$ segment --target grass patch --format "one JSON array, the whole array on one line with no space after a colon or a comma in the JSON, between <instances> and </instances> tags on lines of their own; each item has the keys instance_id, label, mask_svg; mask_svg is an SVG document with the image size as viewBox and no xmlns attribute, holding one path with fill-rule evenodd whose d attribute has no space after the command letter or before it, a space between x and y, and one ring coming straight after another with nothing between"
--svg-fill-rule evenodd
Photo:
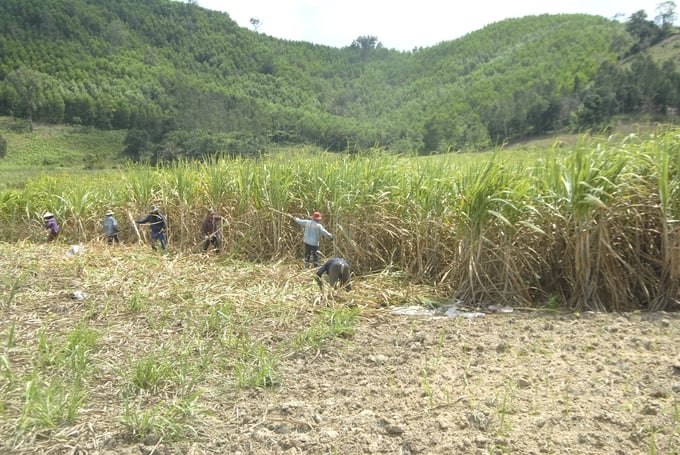
<instances>
[{"instance_id":1,"label":"grass patch","mask_svg":"<svg viewBox=\"0 0 680 455\"><path fill-rule=\"evenodd\" d=\"M297 336L294 344L296 349L302 349L307 348L318 349L325 341L335 338L349 338L355 333L357 324L358 309L354 308L342 308L338 309L326 309L322 311L317 320L313 321L309 328L308 328Z\"/></svg>"},{"instance_id":2,"label":"grass patch","mask_svg":"<svg viewBox=\"0 0 680 455\"><path fill-rule=\"evenodd\" d=\"M142 400L131 402L127 399L124 401L122 414L119 421L126 433L126 437L134 441L142 441L149 436L153 436L149 441L159 445L162 441L171 442L186 440L197 436L198 430L193 423L204 416L205 411L200 404L200 394L196 393L180 399L171 399L165 400L153 406L145 407Z\"/></svg>"},{"instance_id":3,"label":"grass patch","mask_svg":"<svg viewBox=\"0 0 680 455\"><path fill-rule=\"evenodd\" d=\"M62 174L71 178L78 177L90 178L125 162L121 155L124 145L125 131L104 131L86 127L62 125L52 125L34 124L32 132L21 126L23 121L0 116L0 134L8 143L7 155L0 162L0 189L23 188L28 181L46 176Z\"/></svg>"},{"instance_id":4,"label":"grass patch","mask_svg":"<svg viewBox=\"0 0 680 455\"><path fill-rule=\"evenodd\" d=\"M249 345L242 356L233 366L234 376L238 387L243 388L266 388L280 386L282 379L280 371L280 365L281 361L278 355L262 344Z\"/></svg>"}]
</instances>

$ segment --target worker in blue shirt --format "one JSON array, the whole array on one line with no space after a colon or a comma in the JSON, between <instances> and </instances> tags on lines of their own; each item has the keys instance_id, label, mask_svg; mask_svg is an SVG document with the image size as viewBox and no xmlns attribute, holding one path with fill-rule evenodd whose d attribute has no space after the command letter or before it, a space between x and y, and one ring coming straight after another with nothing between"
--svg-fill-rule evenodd
<instances>
[{"instance_id":1,"label":"worker in blue shirt","mask_svg":"<svg viewBox=\"0 0 680 455\"><path fill-rule=\"evenodd\" d=\"M305 268L310 268L310 262L313 263L314 267L318 267L319 263L319 251L320 237L323 236L333 241L333 235L326 230L320 222L322 216L320 212L315 211L310 219L302 219L294 217L293 218L296 223L304 227L304 233L303 237L304 245L304 252Z\"/></svg>"}]
</instances>

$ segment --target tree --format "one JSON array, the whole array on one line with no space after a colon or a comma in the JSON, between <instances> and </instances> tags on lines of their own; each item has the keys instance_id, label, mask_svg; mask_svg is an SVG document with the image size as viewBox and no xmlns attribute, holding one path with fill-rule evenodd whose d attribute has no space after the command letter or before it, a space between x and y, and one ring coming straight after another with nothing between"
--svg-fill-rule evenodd
<instances>
[{"instance_id":1,"label":"tree","mask_svg":"<svg viewBox=\"0 0 680 455\"><path fill-rule=\"evenodd\" d=\"M378 38L374 36L360 36L351 43L351 48L356 48L364 50L368 50L373 49L377 47L379 43Z\"/></svg>"},{"instance_id":2,"label":"tree","mask_svg":"<svg viewBox=\"0 0 680 455\"><path fill-rule=\"evenodd\" d=\"M32 129L33 116L40 107L41 97L47 85L47 80L49 76L38 71L22 66L8 75L7 80L14 89L18 96L17 100L18 104L14 110L21 115L27 116L29 123L29 128Z\"/></svg>"},{"instance_id":3,"label":"tree","mask_svg":"<svg viewBox=\"0 0 680 455\"><path fill-rule=\"evenodd\" d=\"M576 123L575 127L580 130L599 126L603 123L607 116L603 106L603 102L599 94L595 93L587 94L575 115L576 119Z\"/></svg>"},{"instance_id":4,"label":"tree","mask_svg":"<svg viewBox=\"0 0 680 455\"><path fill-rule=\"evenodd\" d=\"M631 73L634 82L637 86L642 96L642 102L641 109L645 112L653 112L657 111L662 107L657 104L657 98L663 102L665 102L663 99L658 97L659 88L666 77L651 56L646 55L638 57L631 62Z\"/></svg>"},{"instance_id":5,"label":"tree","mask_svg":"<svg viewBox=\"0 0 680 455\"><path fill-rule=\"evenodd\" d=\"M638 48L635 52L647 48L656 42L659 38L661 32L658 26L652 21L647 20L647 13L643 10L639 10L631 15L628 22L626 24L626 29L631 35L637 39L638 43Z\"/></svg>"},{"instance_id":6,"label":"tree","mask_svg":"<svg viewBox=\"0 0 680 455\"><path fill-rule=\"evenodd\" d=\"M249 20L249 21L253 28L255 32L259 32L259 30L262 24L259 18L255 17L254 17Z\"/></svg>"},{"instance_id":7,"label":"tree","mask_svg":"<svg viewBox=\"0 0 680 455\"><path fill-rule=\"evenodd\" d=\"M150 147L150 139L149 135L146 131L138 129L130 129L124 141L125 147L124 154L135 161L139 161L142 157L144 152Z\"/></svg>"},{"instance_id":8,"label":"tree","mask_svg":"<svg viewBox=\"0 0 680 455\"><path fill-rule=\"evenodd\" d=\"M4 158L5 157L7 153L8 145L7 141L4 137L0 136L0 158Z\"/></svg>"},{"instance_id":9,"label":"tree","mask_svg":"<svg viewBox=\"0 0 680 455\"><path fill-rule=\"evenodd\" d=\"M424 124L423 131L421 154L430 154L439 151L443 135L443 131L448 127L447 122L441 113L436 113L427 118Z\"/></svg>"},{"instance_id":10,"label":"tree","mask_svg":"<svg viewBox=\"0 0 680 455\"><path fill-rule=\"evenodd\" d=\"M130 39L130 35L127 29L125 24L119 19L113 19L106 29L106 36L109 43L116 47L124 47L128 44Z\"/></svg>"},{"instance_id":11,"label":"tree","mask_svg":"<svg viewBox=\"0 0 680 455\"><path fill-rule=\"evenodd\" d=\"M664 30L669 30L673 25L677 18L676 9L676 5L674 1L665 1L658 4L656 10L657 15L655 18L655 22Z\"/></svg>"},{"instance_id":12,"label":"tree","mask_svg":"<svg viewBox=\"0 0 680 455\"><path fill-rule=\"evenodd\" d=\"M361 60L363 62L365 62L370 52L375 49L382 48L382 43L379 42L377 37L373 36L360 36L352 42L350 48L360 50Z\"/></svg>"}]
</instances>

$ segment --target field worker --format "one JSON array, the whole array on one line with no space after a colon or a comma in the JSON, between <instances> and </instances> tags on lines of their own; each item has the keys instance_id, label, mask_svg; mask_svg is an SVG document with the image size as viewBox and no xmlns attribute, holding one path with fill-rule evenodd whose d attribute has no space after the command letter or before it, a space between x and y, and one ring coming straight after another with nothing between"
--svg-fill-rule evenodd
<instances>
[{"instance_id":1,"label":"field worker","mask_svg":"<svg viewBox=\"0 0 680 455\"><path fill-rule=\"evenodd\" d=\"M222 244L222 217L216 214L214 210L211 207L208 211L206 216L203 221L201 228L201 233L204 239L203 244L203 250L205 253L212 244L215 252L219 252Z\"/></svg>"},{"instance_id":2,"label":"field worker","mask_svg":"<svg viewBox=\"0 0 680 455\"><path fill-rule=\"evenodd\" d=\"M334 257L327 260L322 267L319 268L316 273L315 279L321 290L323 291L323 284L322 277L324 273L328 274L329 283L332 289L343 288L348 292L353 288L350 282L350 267L348 261L343 258Z\"/></svg>"},{"instance_id":3,"label":"field worker","mask_svg":"<svg viewBox=\"0 0 680 455\"><path fill-rule=\"evenodd\" d=\"M135 223L140 224L149 224L151 236L151 245L153 250L157 250L156 242L160 242L161 249L166 251L167 241L166 231L167 227L167 222L164 216L160 213L158 208L152 204L149 214L144 218L140 220L136 220Z\"/></svg>"},{"instance_id":4,"label":"field worker","mask_svg":"<svg viewBox=\"0 0 680 455\"><path fill-rule=\"evenodd\" d=\"M47 241L51 242L56 240L58 236L59 232L59 226L56 220L54 215L50 212L45 212L43 216L45 223L45 227L48 231Z\"/></svg>"},{"instance_id":5,"label":"field worker","mask_svg":"<svg viewBox=\"0 0 680 455\"><path fill-rule=\"evenodd\" d=\"M304 227L304 234L303 238L304 244L304 252L305 268L309 268L310 264L310 258L313 263L314 267L318 267L319 263L319 252L320 236L322 235L333 241L333 236L321 225L320 221L322 218L321 212L315 211L310 219L302 219L294 217L293 218L296 223Z\"/></svg>"},{"instance_id":6,"label":"field worker","mask_svg":"<svg viewBox=\"0 0 680 455\"><path fill-rule=\"evenodd\" d=\"M108 209L103 220L102 219L102 224L104 232L107 237L107 242L109 245L113 243L119 244L120 243L118 234L119 230L118 222L113 215L113 211Z\"/></svg>"}]
</instances>

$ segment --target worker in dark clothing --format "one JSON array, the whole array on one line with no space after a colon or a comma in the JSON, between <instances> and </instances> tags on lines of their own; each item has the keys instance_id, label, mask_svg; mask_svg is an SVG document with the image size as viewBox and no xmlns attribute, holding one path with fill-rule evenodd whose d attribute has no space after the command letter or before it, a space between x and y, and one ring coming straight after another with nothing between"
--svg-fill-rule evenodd
<instances>
[{"instance_id":1,"label":"worker in dark clothing","mask_svg":"<svg viewBox=\"0 0 680 455\"><path fill-rule=\"evenodd\" d=\"M203 221L201 228L201 233L204 239L203 244L203 251L207 251L212 244L215 252L219 252L222 244L222 217L216 214L214 210L211 207Z\"/></svg>"},{"instance_id":2,"label":"worker in dark clothing","mask_svg":"<svg viewBox=\"0 0 680 455\"><path fill-rule=\"evenodd\" d=\"M147 224L150 226L151 240L151 245L153 250L157 250L156 243L160 243L161 249L166 251L167 243L167 236L166 232L167 228L167 222L164 216L160 213L158 208L154 205L153 205L150 210L149 214L144 218L140 220L136 220L135 223L140 224Z\"/></svg>"},{"instance_id":3,"label":"worker in dark clothing","mask_svg":"<svg viewBox=\"0 0 680 455\"><path fill-rule=\"evenodd\" d=\"M347 291L352 290L352 285L350 282L350 266L348 261L342 258L335 257L327 260L316 272L315 279L321 290L323 291L323 284L322 277L324 273L327 273L330 286L334 289L343 288Z\"/></svg>"}]
</instances>

